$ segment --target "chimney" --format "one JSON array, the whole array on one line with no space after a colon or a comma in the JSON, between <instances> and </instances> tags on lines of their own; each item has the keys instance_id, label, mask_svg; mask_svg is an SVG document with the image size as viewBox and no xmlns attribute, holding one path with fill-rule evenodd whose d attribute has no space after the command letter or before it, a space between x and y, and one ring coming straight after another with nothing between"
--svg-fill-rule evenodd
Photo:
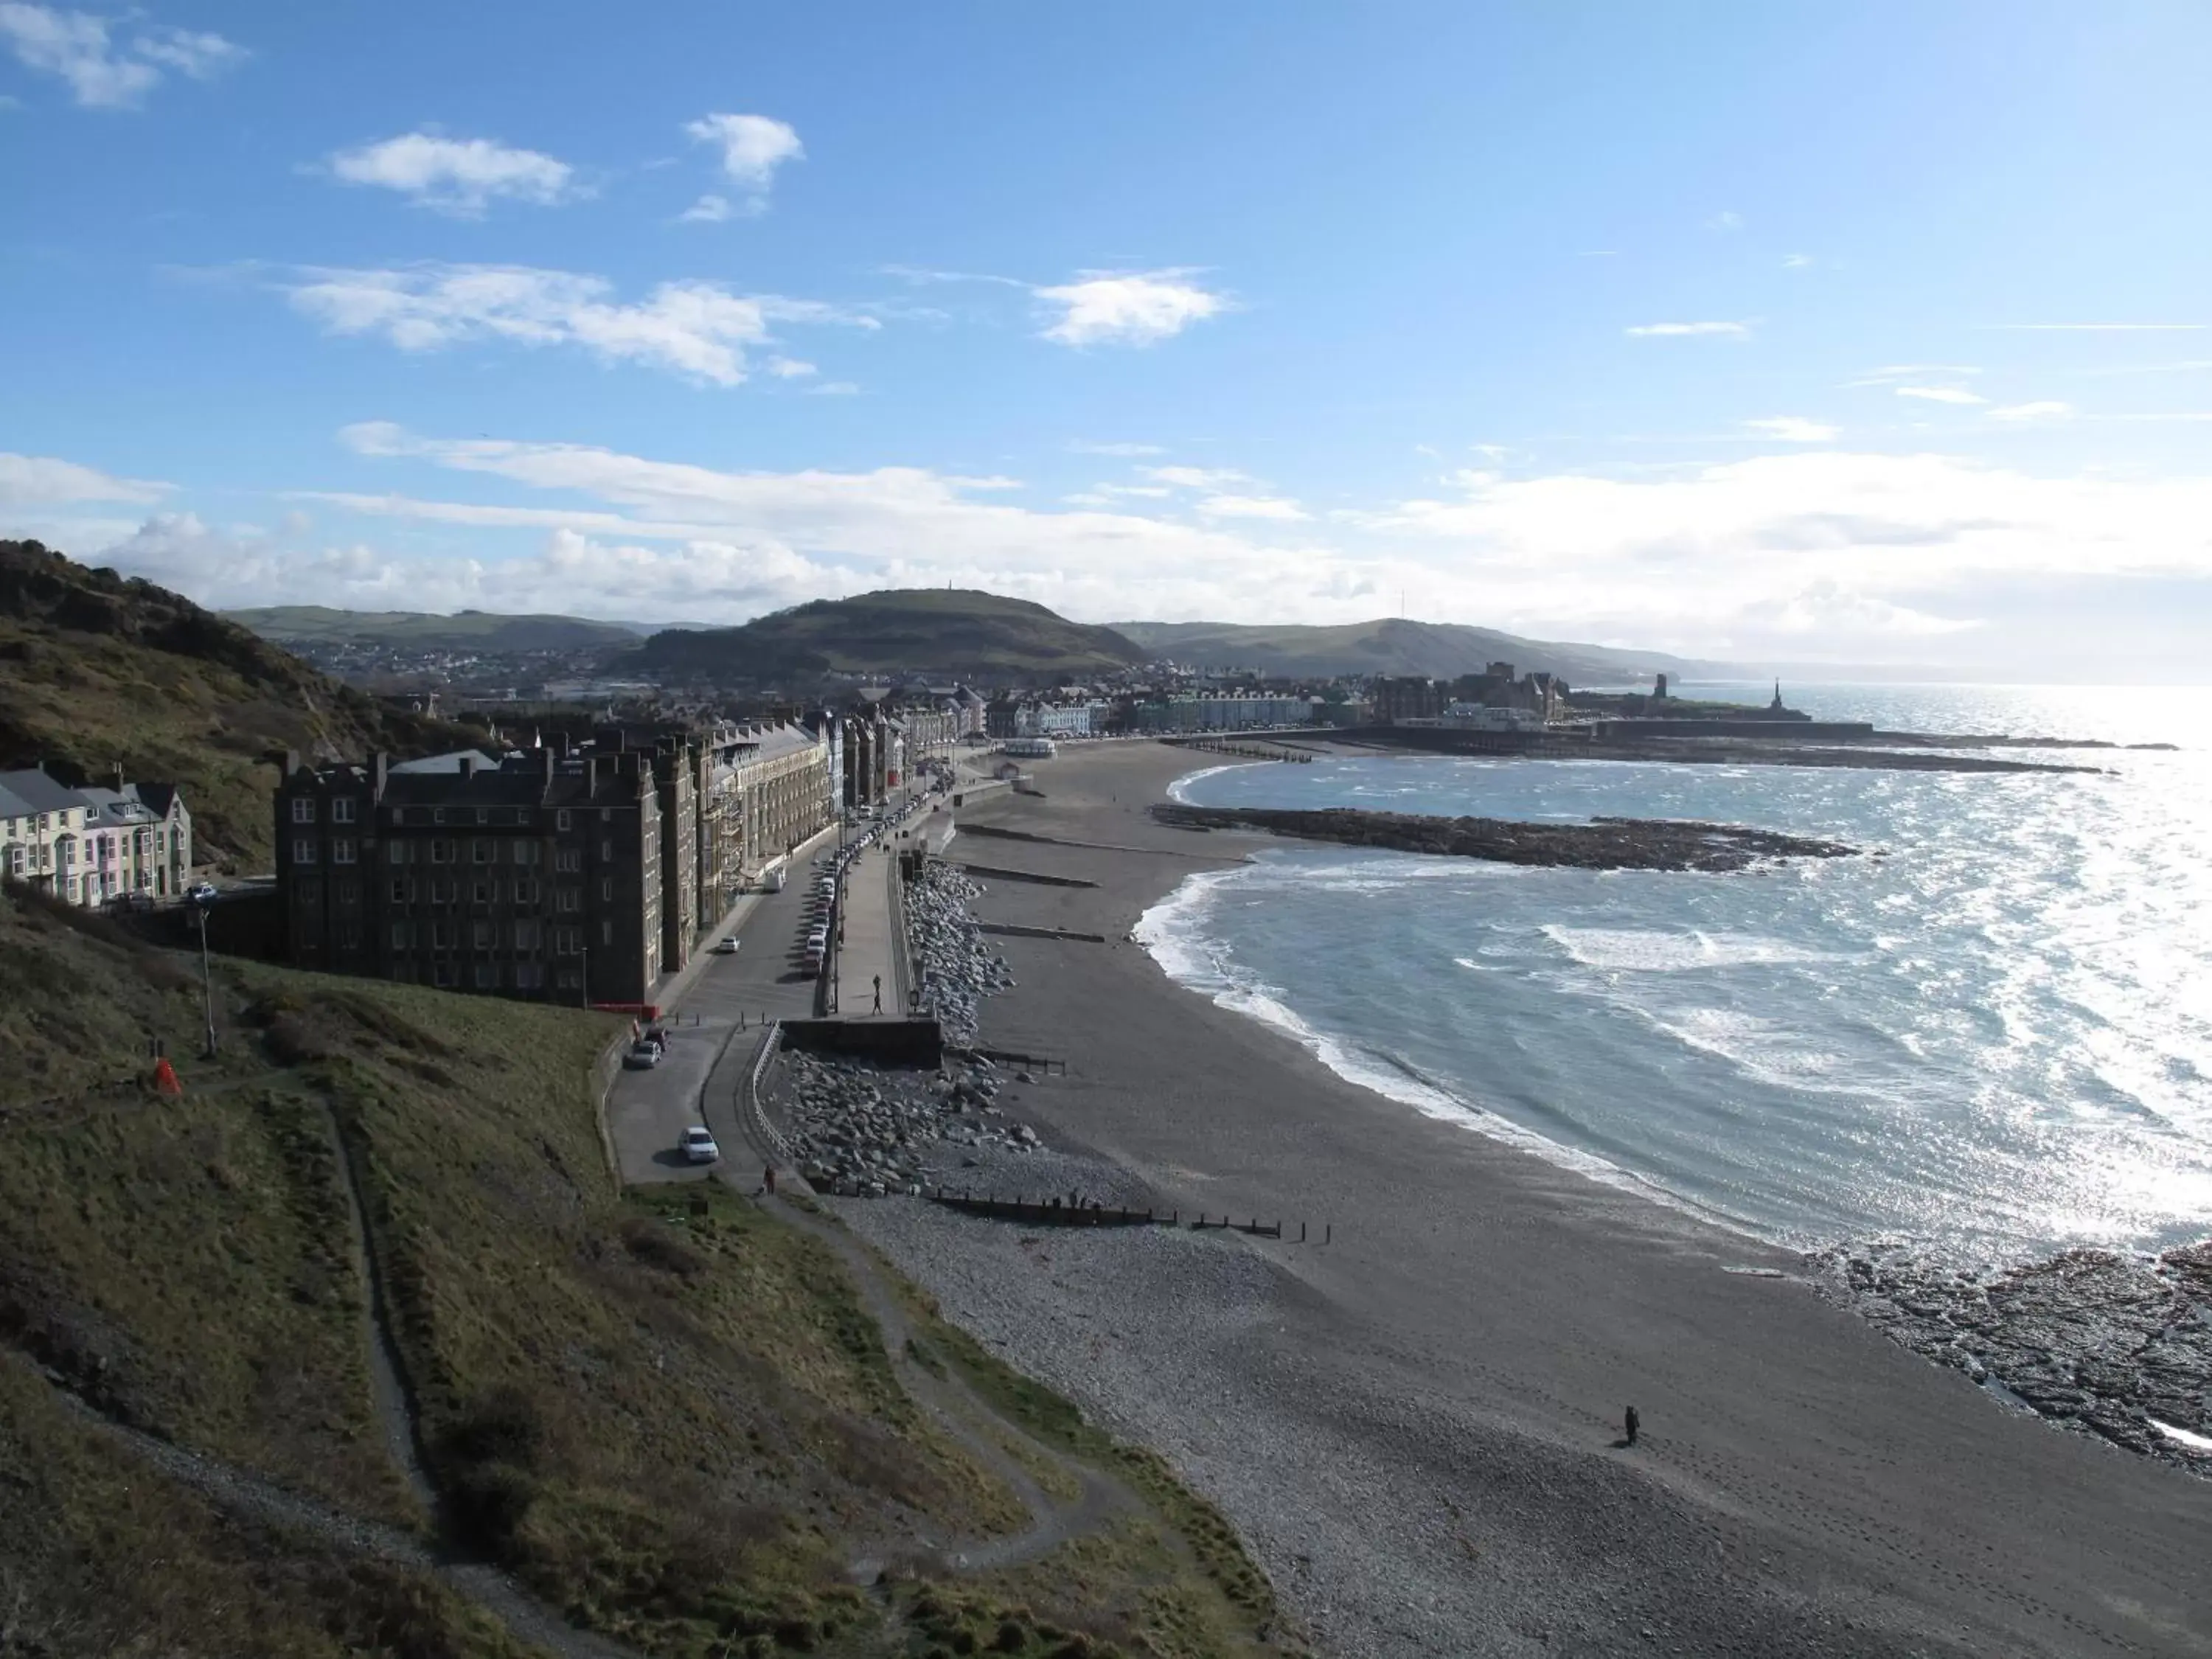
<instances>
[{"instance_id":1,"label":"chimney","mask_svg":"<svg viewBox=\"0 0 2212 1659\"><path fill-rule=\"evenodd\" d=\"M459 758L459 776L465 781L472 778L477 769L477 761L474 754L464 752Z\"/></svg>"},{"instance_id":2,"label":"chimney","mask_svg":"<svg viewBox=\"0 0 2212 1659\"><path fill-rule=\"evenodd\" d=\"M374 799L380 800L386 790L390 769L390 757L387 751L374 750L369 754L369 773Z\"/></svg>"},{"instance_id":3,"label":"chimney","mask_svg":"<svg viewBox=\"0 0 2212 1659\"><path fill-rule=\"evenodd\" d=\"M585 798L587 802L596 798L599 790L600 758L596 753L586 757L585 764L585 780L586 785Z\"/></svg>"},{"instance_id":4,"label":"chimney","mask_svg":"<svg viewBox=\"0 0 2212 1659\"><path fill-rule=\"evenodd\" d=\"M556 772L556 757L552 749L541 747L539 752L541 776L544 784L549 791Z\"/></svg>"}]
</instances>

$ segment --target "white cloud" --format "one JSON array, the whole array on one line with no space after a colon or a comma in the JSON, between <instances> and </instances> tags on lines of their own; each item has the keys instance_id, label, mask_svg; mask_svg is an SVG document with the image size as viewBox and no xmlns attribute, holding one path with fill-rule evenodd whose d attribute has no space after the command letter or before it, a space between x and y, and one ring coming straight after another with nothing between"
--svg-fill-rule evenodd
<instances>
[{"instance_id":1,"label":"white cloud","mask_svg":"<svg viewBox=\"0 0 2212 1659\"><path fill-rule=\"evenodd\" d=\"M709 193L702 195L678 217L680 222L722 222L732 216L733 208L727 198L718 194Z\"/></svg>"},{"instance_id":2,"label":"white cloud","mask_svg":"<svg viewBox=\"0 0 2212 1659\"><path fill-rule=\"evenodd\" d=\"M0 507L9 510L78 503L113 501L144 503L157 501L173 487L166 483L117 477L92 468L62 459L0 452Z\"/></svg>"},{"instance_id":3,"label":"white cloud","mask_svg":"<svg viewBox=\"0 0 2212 1659\"><path fill-rule=\"evenodd\" d=\"M1979 405L1988 402L1985 398L1962 387L1908 386L1901 385L1894 387L1895 395L1904 398L1954 405Z\"/></svg>"},{"instance_id":4,"label":"white cloud","mask_svg":"<svg viewBox=\"0 0 2212 1659\"><path fill-rule=\"evenodd\" d=\"M1786 253L1780 261L1784 269L1803 269L1811 267L1816 263L1813 257L1803 253Z\"/></svg>"},{"instance_id":5,"label":"white cloud","mask_svg":"<svg viewBox=\"0 0 2212 1659\"><path fill-rule=\"evenodd\" d=\"M879 326L874 319L823 304L771 295L739 295L703 280L663 283L641 301L625 304L613 299L611 284L599 276L515 266L432 264L392 269L307 269L283 288L293 307L336 334L381 336L404 351L423 351L492 338L532 346L576 346L605 361L638 362L720 386L734 386L746 378L746 349L770 342L772 323L843 323L868 329Z\"/></svg>"},{"instance_id":6,"label":"white cloud","mask_svg":"<svg viewBox=\"0 0 2212 1659\"><path fill-rule=\"evenodd\" d=\"M1164 453L1163 446L1140 442L1105 442L1076 440L1068 441L1065 447L1071 453L1103 456L1135 458Z\"/></svg>"},{"instance_id":7,"label":"white cloud","mask_svg":"<svg viewBox=\"0 0 2212 1659\"><path fill-rule=\"evenodd\" d=\"M695 141L720 148L723 171L742 194L744 210L752 214L763 210L778 168L788 161L803 159L805 152L794 129L785 122L761 115L744 113L714 113L687 124L684 131ZM730 216L731 205L720 197L704 197L684 217L710 219ZM720 205L704 212L710 203Z\"/></svg>"},{"instance_id":8,"label":"white cloud","mask_svg":"<svg viewBox=\"0 0 2212 1659\"><path fill-rule=\"evenodd\" d=\"M1082 272L1071 283L1033 289L1034 296L1058 313L1055 319L1041 331L1043 338L1076 347L1100 344L1147 345L1175 336L1192 324L1218 315L1229 307L1226 299L1188 280L1193 273L1181 269L1137 273Z\"/></svg>"},{"instance_id":9,"label":"white cloud","mask_svg":"<svg viewBox=\"0 0 2212 1659\"><path fill-rule=\"evenodd\" d=\"M1858 378L1844 384L1854 388L1893 384L1897 381L1929 376L1972 376L1983 373L1978 367L1951 364L1906 364L1887 366L1868 371Z\"/></svg>"},{"instance_id":10,"label":"white cloud","mask_svg":"<svg viewBox=\"0 0 2212 1659\"><path fill-rule=\"evenodd\" d=\"M0 37L27 67L58 76L68 83L76 103L87 108L133 108L171 71L204 81L245 59L246 51L218 35L162 26L149 26L125 45L112 39L108 21L95 14L58 9L22 0L0 0Z\"/></svg>"},{"instance_id":11,"label":"white cloud","mask_svg":"<svg viewBox=\"0 0 2212 1659\"><path fill-rule=\"evenodd\" d=\"M1305 520L1311 516L1295 501L1285 498L1224 494L1206 497L1197 502L1196 510L1200 515L1211 519L1250 519L1286 522Z\"/></svg>"},{"instance_id":12,"label":"white cloud","mask_svg":"<svg viewBox=\"0 0 2212 1659\"><path fill-rule=\"evenodd\" d=\"M1247 474L1231 469L1209 469L1176 465L1144 466L1137 469L1139 475L1158 483L1194 489L1215 489L1224 485L1252 482Z\"/></svg>"},{"instance_id":13,"label":"white cloud","mask_svg":"<svg viewBox=\"0 0 2212 1659\"><path fill-rule=\"evenodd\" d=\"M1346 520L1206 520L1092 489L1044 509L1019 504L1006 480L890 465L864 471L733 471L579 445L422 437L376 423L343 434L357 455L497 488L499 502L404 495L314 496L325 525L356 514L372 533L311 548L297 531L232 544L171 519L159 538L243 602L257 581L269 595L336 602L734 619L804 598L891 586L971 586L1033 599L1073 616L1338 622L1375 614L1402 586L1427 615L1544 637L1609 639L1705 655L1904 661L2002 659L2007 617L2069 581L2109 596L2126 591L2171 635L2187 592L2212 611L2212 477L2042 476L1938 454L1892 455L1808 449L1621 477L1466 471L1431 500L1404 501ZM396 551L376 551L378 527L397 523Z\"/></svg>"},{"instance_id":14,"label":"white cloud","mask_svg":"<svg viewBox=\"0 0 2212 1659\"><path fill-rule=\"evenodd\" d=\"M1690 322L1667 322L1629 326L1624 331L1627 336L1638 337L1747 337L1751 329L1747 322L1710 320Z\"/></svg>"},{"instance_id":15,"label":"white cloud","mask_svg":"<svg viewBox=\"0 0 2212 1659\"><path fill-rule=\"evenodd\" d=\"M452 139L429 131L420 131L332 154L328 164L332 175L345 183L391 189L406 196L418 205L464 218L479 216L494 198L543 205L555 205L580 193L574 188L572 167L550 155L484 139Z\"/></svg>"},{"instance_id":16,"label":"white cloud","mask_svg":"<svg viewBox=\"0 0 2212 1659\"><path fill-rule=\"evenodd\" d=\"M1839 435L1839 429L1832 425L1802 417L1779 416L1744 421L1743 425L1753 433L1793 443L1823 443L1832 441Z\"/></svg>"},{"instance_id":17,"label":"white cloud","mask_svg":"<svg viewBox=\"0 0 2212 1659\"><path fill-rule=\"evenodd\" d=\"M2042 400L1991 408L1989 411L1990 419L2011 422L2032 422L2064 420L2071 417L2075 411L2069 404L2056 400Z\"/></svg>"},{"instance_id":18,"label":"white cloud","mask_svg":"<svg viewBox=\"0 0 2212 1659\"><path fill-rule=\"evenodd\" d=\"M778 379L794 379L811 376L818 372L815 364L781 356L769 357L766 366L769 373Z\"/></svg>"},{"instance_id":19,"label":"white cloud","mask_svg":"<svg viewBox=\"0 0 2212 1659\"><path fill-rule=\"evenodd\" d=\"M856 395L862 390L857 383L843 380L821 383L807 389L811 395L836 397Z\"/></svg>"},{"instance_id":20,"label":"white cloud","mask_svg":"<svg viewBox=\"0 0 2212 1659\"><path fill-rule=\"evenodd\" d=\"M1740 214L1732 210L1723 210L1705 222L1707 228L1725 232L1735 232L1743 228L1746 222Z\"/></svg>"}]
</instances>

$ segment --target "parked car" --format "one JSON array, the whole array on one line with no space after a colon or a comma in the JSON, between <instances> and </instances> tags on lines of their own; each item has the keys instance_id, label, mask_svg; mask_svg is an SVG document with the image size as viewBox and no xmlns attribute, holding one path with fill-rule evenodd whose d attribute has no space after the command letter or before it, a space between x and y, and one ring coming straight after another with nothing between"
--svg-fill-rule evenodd
<instances>
[{"instance_id":1,"label":"parked car","mask_svg":"<svg viewBox=\"0 0 2212 1659\"><path fill-rule=\"evenodd\" d=\"M739 952L739 941L734 935L726 936L715 944L712 951L713 955L734 956Z\"/></svg>"},{"instance_id":2,"label":"parked car","mask_svg":"<svg viewBox=\"0 0 2212 1659\"><path fill-rule=\"evenodd\" d=\"M688 1162L696 1164L712 1164L719 1160L719 1148L708 1129L702 1126L693 1126L684 1132L680 1143L680 1149Z\"/></svg>"},{"instance_id":3,"label":"parked car","mask_svg":"<svg viewBox=\"0 0 2212 1659\"><path fill-rule=\"evenodd\" d=\"M663 1051L660 1042L649 1039L639 1039L625 1054L623 1063L628 1069L650 1069L660 1063Z\"/></svg>"},{"instance_id":4,"label":"parked car","mask_svg":"<svg viewBox=\"0 0 2212 1659\"><path fill-rule=\"evenodd\" d=\"M191 902L203 906L211 904L218 898L218 890L211 883L201 882L193 885L187 890L186 896Z\"/></svg>"}]
</instances>

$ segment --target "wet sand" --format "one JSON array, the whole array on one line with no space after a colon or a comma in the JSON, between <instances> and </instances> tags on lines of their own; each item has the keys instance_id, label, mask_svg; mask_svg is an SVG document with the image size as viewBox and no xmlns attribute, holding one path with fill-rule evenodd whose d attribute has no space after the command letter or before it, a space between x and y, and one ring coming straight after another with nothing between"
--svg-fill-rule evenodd
<instances>
[{"instance_id":1,"label":"wet sand","mask_svg":"<svg viewBox=\"0 0 2212 1659\"><path fill-rule=\"evenodd\" d=\"M1343 1653L2212 1654L2212 1485L2002 1408L1960 1374L1927 1364L1810 1293L1799 1259L1345 1083L1287 1036L1175 986L1127 933L1184 876L1281 842L1158 826L1145 809L1212 757L1134 743L1072 747L1034 769L1043 798L996 795L963 817L1081 844L956 838L949 856L1098 884L1088 888L991 880L980 919L1106 935L1109 945L1001 937L1018 988L983 1005L984 1042L1066 1060L1069 1073L1009 1090L1012 1105L1059 1150L1109 1158L1163 1205L1334 1224L1333 1243L1034 1236L899 1201L860 1223L995 1342L1174 1456L1249 1534L1295 1615L1322 1648ZM1639 1443L1615 1445L1628 1403L1643 1414Z\"/></svg>"}]
</instances>

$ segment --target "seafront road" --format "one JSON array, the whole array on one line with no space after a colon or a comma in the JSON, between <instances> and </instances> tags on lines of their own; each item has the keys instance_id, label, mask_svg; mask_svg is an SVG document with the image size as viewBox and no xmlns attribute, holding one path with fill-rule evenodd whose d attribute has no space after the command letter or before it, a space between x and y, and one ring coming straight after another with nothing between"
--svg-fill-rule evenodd
<instances>
[{"instance_id":1,"label":"seafront road","mask_svg":"<svg viewBox=\"0 0 2212 1659\"><path fill-rule=\"evenodd\" d=\"M720 1131L718 1121L701 1115L702 1092L726 1048L735 1053L766 1018L807 1018L814 1012L817 981L802 975L806 896L817 861L833 858L837 839L830 832L793 856L788 884L781 892L747 894L720 927L702 939L694 963L661 993L669 1039L663 1060L652 1070L619 1072L605 1102L605 1120L625 1184L705 1179L708 1170L684 1163L676 1149L683 1130L704 1121ZM713 955L711 945L726 933L734 933L741 946L736 956ZM726 1157L738 1156L738 1146L725 1146Z\"/></svg>"}]
</instances>

